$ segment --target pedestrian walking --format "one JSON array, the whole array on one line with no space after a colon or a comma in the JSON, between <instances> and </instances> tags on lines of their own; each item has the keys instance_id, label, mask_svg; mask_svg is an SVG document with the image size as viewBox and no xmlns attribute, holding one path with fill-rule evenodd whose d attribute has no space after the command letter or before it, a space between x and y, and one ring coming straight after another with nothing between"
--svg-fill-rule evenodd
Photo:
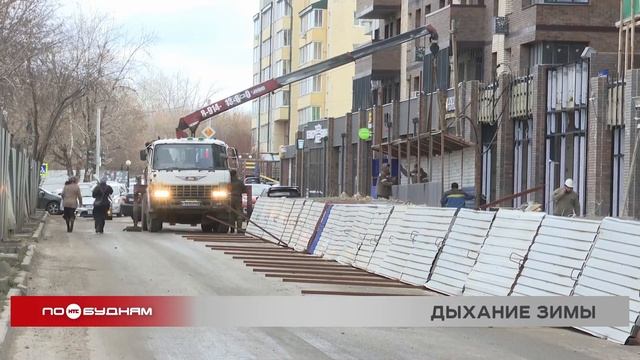
<instances>
[{"instance_id":1,"label":"pedestrian walking","mask_svg":"<svg viewBox=\"0 0 640 360\"><path fill-rule=\"evenodd\" d=\"M475 198L475 196L467 194L463 190L459 189L459 184L455 182L451 184L451 189L444 193L441 199L441 204L443 207L454 208L464 208L465 206L466 200L470 200Z\"/></svg>"},{"instance_id":2,"label":"pedestrian walking","mask_svg":"<svg viewBox=\"0 0 640 360\"><path fill-rule=\"evenodd\" d=\"M231 191L230 198L231 202L230 205L236 213L231 213L232 220L230 225L234 226L238 234L244 233L243 226L243 218L238 214L242 214L242 194L246 192L246 188L244 184L237 176L237 170L230 170L231 180ZM230 230L231 233L234 233L234 229L233 226ZM250 199L246 200L250 202Z\"/></svg>"},{"instance_id":3,"label":"pedestrian walking","mask_svg":"<svg viewBox=\"0 0 640 360\"><path fill-rule=\"evenodd\" d=\"M75 220L75 213L78 206L83 206L82 200L82 196L81 191L77 183L77 179L75 177L71 177L65 184L62 192L63 212L63 217L66 223L67 228L67 232L72 232Z\"/></svg>"},{"instance_id":4,"label":"pedestrian walking","mask_svg":"<svg viewBox=\"0 0 640 360\"><path fill-rule=\"evenodd\" d=\"M553 195L554 205L554 215L560 216L571 217L580 216L580 207L579 196L573 189L573 179L567 179L564 184L564 185L555 190Z\"/></svg>"},{"instance_id":5,"label":"pedestrian walking","mask_svg":"<svg viewBox=\"0 0 640 360\"><path fill-rule=\"evenodd\" d=\"M388 164L384 164L380 173L378 179L376 186L377 198L389 199L392 193L392 185L394 184L394 180L391 174L390 168Z\"/></svg>"},{"instance_id":6,"label":"pedestrian walking","mask_svg":"<svg viewBox=\"0 0 640 360\"><path fill-rule=\"evenodd\" d=\"M109 207L110 209L111 203L110 197L113 193L113 190L107 183L106 177L103 177L100 181L98 185L94 188L92 192L92 196L95 200L93 206L93 213L96 233L104 233L104 227L107 214Z\"/></svg>"}]
</instances>

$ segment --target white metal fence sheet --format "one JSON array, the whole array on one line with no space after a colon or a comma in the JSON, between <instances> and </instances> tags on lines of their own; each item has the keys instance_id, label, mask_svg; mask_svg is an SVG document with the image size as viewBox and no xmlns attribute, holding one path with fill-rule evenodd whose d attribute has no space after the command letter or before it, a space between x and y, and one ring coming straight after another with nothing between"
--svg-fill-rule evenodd
<instances>
[{"instance_id":1,"label":"white metal fence sheet","mask_svg":"<svg viewBox=\"0 0 640 360\"><path fill-rule=\"evenodd\" d=\"M395 206L379 239L375 245L367 271L378 274L390 277L395 279L399 279L401 275L401 271L387 268L390 266L384 262L394 237L393 231L401 222L409 208L409 206L403 205Z\"/></svg>"},{"instance_id":2,"label":"white metal fence sheet","mask_svg":"<svg viewBox=\"0 0 640 360\"><path fill-rule=\"evenodd\" d=\"M595 221L546 215L526 259L521 273L517 280L512 295L545 296L558 295L567 296L572 295L579 273L583 267L596 237L601 222Z\"/></svg>"},{"instance_id":3,"label":"white metal fence sheet","mask_svg":"<svg viewBox=\"0 0 640 360\"><path fill-rule=\"evenodd\" d=\"M302 210L303 214L301 219L299 220L298 225L295 229L293 239L289 245L297 251L305 251L311 238L322 215L325 204L321 202L315 201L307 200Z\"/></svg>"},{"instance_id":4,"label":"white metal fence sheet","mask_svg":"<svg viewBox=\"0 0 640 360\"><path fill-rule=\"evenodd\" d=\"M409 284L424 285L428 278L434 260L450 228L456 209L444 208L418 207L407 207L405 212L396 214L389 219L385 232L390 239L390 243L379 270L382 275L398 279Z\"/></svg>"},{"instance_id":5,"label":"white metal fence sheet","mask_svg":"<svg viewBox=\"0 0 640 360\"><path fill-rule=\"evenodd\" d=\"M458 213L443 248L434 265L431 277L426 285L427 288L451 295L461 295L468 276L472 269L481 248L486 238L494 218L495 212L461 209Z\"/></svg>"},{"instance_id":6,"label":"white metal fence sheet","mask_svg":"<svg viewBox=\"0 0 640 360\"><path fill-rule=\"evenodd\" d=\"M506 296L510 293L523 261L530 247L545 214L536 212L526 212L515 210L499 210L494 220L488 236L481 249L477 260L468 276L463 293L464 295L479 296L485 295Z\"/></svg>"},{"instance_id":7,"label":"white metal fence sheet","mask_svg":"<svg viewBox=\"0 0 640 360\"><path fill-rule=\"evenodd\" d=\"M294 236L294 232L296 228L303 220L304 215L302 211L304 207L305 201L304 199L290 199L287 201L291 202L290 212L285 225L281 240L288 245L290 245L292 241Z\"/></svg>"},{"instance_id":8,"label":"white metal fence sheet","mask_svg":"<svg viewBox=\"0 0 640 360\"><path fill-rule=\"evenodd\" d=\"M600 336L617 343L624 343L630 335L633 327L637 323L640 310L640 222L628 221L611 218L605 218L601 224L600 230L592 251L578 280L574 294L580 296L628 296L630 300L629 325L622 327L586 327L581 329L595 335Z\"/></svg>"}]
</instances>

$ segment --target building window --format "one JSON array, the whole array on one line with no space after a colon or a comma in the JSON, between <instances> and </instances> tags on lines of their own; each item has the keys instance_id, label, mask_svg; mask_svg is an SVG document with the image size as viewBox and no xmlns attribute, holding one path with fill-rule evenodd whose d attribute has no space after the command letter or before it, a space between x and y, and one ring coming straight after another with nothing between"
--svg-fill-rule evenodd
<instances>
[{"instance_id":1,"label":"building window","mask_svg":"<svg viewBox=\"0 0 640 360\"><path fill-rule=\"evenodd\" d=\"M302 109L298 111L298 119L299 125L305 124L309 122L314 121L320 120L320 107L316 107L315 106L311 107L307 107Z\"/></svg>"},{"instance_id":2,"label":"building window","mask_svg":"<svg viewBox=\"0 0 640 360\"><path fill-rule=\"evenodd\" d=\"M289 92L288 90L284 90L278 92L274 94L274 107L285 107L290 105L290 103L289 98L290 100Z\"/></svg>"},{"instance_id":3,"label":"building window","mask_svg":"<svg viewBox=\"0 0 640 360\"><path fill-rule=\"evenodd\" d=\"M268 39L262 42L262 58L271 54L271 38Z\"/></svg>"},{"instance_id":4,"label":"building window","mask_svg":"<svg viewBox=\"0 0 640 360\"><path fill-rule=\"evenodd\" d=\"M258 46L253 49L253 59L254 63L259 62L260 60L260 47Z\"/></svg>"},{"instance_id":5,"label":"building window","mask_svg":"<svg viewBox=\"0 0 640 360\"><path fill-rule=\"evenodd\" d=\"M268 9L262 13L262 28L263 30L267 28L271 25L272 21L272 16L271 9Z\"/></svg>"},{"instance_id":6,"label":"building window","mask_svg":"<svg viewBox=\"0 0 640 360\"><path fill-rule=\"evenodd\" d=\"M258 109L259 105L259 101L258 100L254 100L252 103L252 112L255 118L256 117L257 117L259 112Z\"/></svg>"},{"instance_id":7,"label":"building window","mask_svg":"<svg viewBox=\"0 0 640 360\"><path fill-rule=\"evenodd\" d=\"M624 198L624 150L625 136L624 127L612 127L613 139L613 169L612 173L613 179L613 189L611 211L611 216L617 217L622 215Z\"/></svg>"},{"instance_id":8,"label":"building window","mask_svg":"<svg viewBox=\"0 0 640 360\"><path fill-rule=\"evenodd\" d=\"M271 79L271 68L269 67L262 69L262 80L265 81Z\"/></svg>"},{"instance_id":9,"label":"building window","mask_svg":"<svg viewBox=\"0 0 640 360\"><path fill-rule=\"evenodd\" d=\"M260 83L260 74L258 73L259 74L254 74L253 77L253 84L256 85Z\"/></svg>"},{"instance_id":10,"label":"building window","mask_svg":"<svg viewBox=\"0 0 640 360\"><path fill-rule=\"evenodd\" d=\"M290 71L290 61L288 60L280 60L276 62L274 66L275 70L274 70L276 78L277 77L282 76L289 73Z\"/></svg>"},{"instance_id":11,"label":"building window","mask_svg":"<svg viewBox=\"0 0 640 360\"><path fill-rule=\"evenodd\" d=\"M415 18L415 28L419 28L421 26L422 22L422 16L421 9L416 9Z\"/></svg>"},{"instance_id":12,"label":"building window","mask_svg":"<svg viewBox=\"0 0 640 360\"><path fill-rule=\"evenodd\" d=\"M301 16L301 31L303 34L313 28L317 28L322 27L323 21L323 14L321 9L315 9L308 12Z\"/></svg>"},{"instance_id":13,"label":"building window","mask_svg":"<svg viewBox=\"0 0 640 360\"><path fill-rule=\"evenodd\" d=\"M530 67L537 65L557 65L573 63L580 60L580 56L586 46L586 43L554 42L540 42L531 45L529 48L530 54L529 52Z\"/></svg>"},{"instance_id":14,"label":"building window","mask_svg":"<svg viewBox=\"0 0 640 360\"><path fill-rule=\"evenodd\" d=\"M291 9L289 5L286 0L279 0L276 2L275 11L275 20L281 19L282 17L286 17L291 15Z\"/></svg>"},{"instance_id":15,"label":"building window","mask_svg":"<svg viewBox=\"0 0 640 360\"><path fill-rule=\"evenodd\" d=\"M518 193L533 188L533 181L532 174L533 160L531 148L531 142L532 140L531 133L533 126L533 120L529 118L521 118L515 120L514 159L514 193ZM513 207L519 207L525 202L532 199L531 193L524 200L521 196L513 200Z\"/></svg>"},{"instance_id":16,"label":"building window","mask_svg":"<svg viewBox=\"0 0 640 360\"><path fill-rule=\"evenodd\" d=\"M427 15L431 13L431 5L427 5L426 7L425 5L425 15Z\"/></svg>"},{"instance_id":17,"label":"building window","mask_svg":"<svg viewBox=\"0 0 640 360\"><path fill-rule=\"evenodd\" d=\"M260 112L263 113L267 111L268 110L269 102L269 95L267 95L260 98Z\"/></svg>"},{"instance_id":18,"label":"building window","mask_svg":"<svg viewBox=\"0 0 640 360\"><path fill-rule=\"evenodd\" d=\"M317 76L310 77L305 79L300 82L300 96L304 96L313 92L320 92L321 90L321 79L320 75L315 75Z\"/></svg>"},{"instance_id":19,"label":"building window","mask_svg":"<svg viewBox=\"0 0 640 360\"><path fill-rule=\"evenodd\" d=\"M254 40L258 40L259 39L261 30L260 21L259 17L254 20Z\"/></svg>"},{"instance_id":20,"label":"building window","mask_svg":"<svg viewBox=\"0 0 640 360\"><path fill-rule=\"evenodd\" d=\"M282 30L277 32L276 34L275 47L274 49L279 49L283 47L287 47L290 46L291 42L291 30L289 29L285 29L287 30Z\"/></svg>"},{"instance_id":21,"label":"building window","mask_svg":"<svg viewBox=\"0 0 640 360\"><path fill-rule=\"evenodd\" d=\"M301 65L314 60L320 60L321 56L322 44L318 42L314 42L306 45L300 48L300 63Z\"/></svg>"}]
</instances>

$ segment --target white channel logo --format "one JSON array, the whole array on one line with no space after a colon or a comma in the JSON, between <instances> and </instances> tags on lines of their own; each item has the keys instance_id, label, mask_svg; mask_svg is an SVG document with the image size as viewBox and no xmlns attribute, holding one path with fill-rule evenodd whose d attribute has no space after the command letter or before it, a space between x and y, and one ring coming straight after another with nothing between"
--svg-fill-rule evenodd
<instances>
[{"instance_id":1,"label":"white channel logo","mask_svg":"<svg viewBox=\"0 0 640 360\"><path fill-rule=\"evenodd\" d=\"M66 307L66 312L65 310L66 315L68 318L73 320L78 319L81 315L82 311L81 307L77 304L71 304Z\"/></svg>"}]
</instances>

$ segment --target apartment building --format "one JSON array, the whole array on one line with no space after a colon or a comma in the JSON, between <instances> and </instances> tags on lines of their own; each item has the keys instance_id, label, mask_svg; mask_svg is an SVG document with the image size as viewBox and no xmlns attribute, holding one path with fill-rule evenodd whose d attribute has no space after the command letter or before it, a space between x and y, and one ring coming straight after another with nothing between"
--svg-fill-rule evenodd
<instances>
[{"instance_id":1,"label":"apartment building","mask_svg":"<svg viewBox=\"0 0 640 360\"><path fill-rule=\"evenodd\" d=\"M368 22L358 20L355 16L356 0L261 0L261 12L254 16L254 57L253 78L255 84L274 78L351 50L368 39L366 35ZM252 129L252 137L257 153L278 153L281 146L293 144L299 126L323 118L343 115L351 109L352 81L355 66L351 64L301 81L253 102Z\"/></svg>"},{"instance_id":2,"label":"apartment building","mask_svg":"<svg viewBox=\"0 0 640 360\"><path fill-rule=\"evenodd\" d=\"M472 80L490 81L503 71L526 75L535 65L548 65L569 63L578 60L585 47L589 46L600 52L616 52L618 43L614 23L619 14L619 0L590 1L586 0L357 0L357 16L361 19L374 19L377 25L371 32L372 42L430 23L439 31L439 56L435 82L431 81L432 71L424 71L424 64L429 62L432 55L422 39L403 45L401 49L393 49L373 55L357 62L354 86L360 92L354 96L354 108L365 108L373 103L387 103L393 100L407 99L418 91L430 92L432 88L450 88L453 80L452 37L453 30L457 49L457 78L458 82Z\"/></svg>"}]
</instances>

